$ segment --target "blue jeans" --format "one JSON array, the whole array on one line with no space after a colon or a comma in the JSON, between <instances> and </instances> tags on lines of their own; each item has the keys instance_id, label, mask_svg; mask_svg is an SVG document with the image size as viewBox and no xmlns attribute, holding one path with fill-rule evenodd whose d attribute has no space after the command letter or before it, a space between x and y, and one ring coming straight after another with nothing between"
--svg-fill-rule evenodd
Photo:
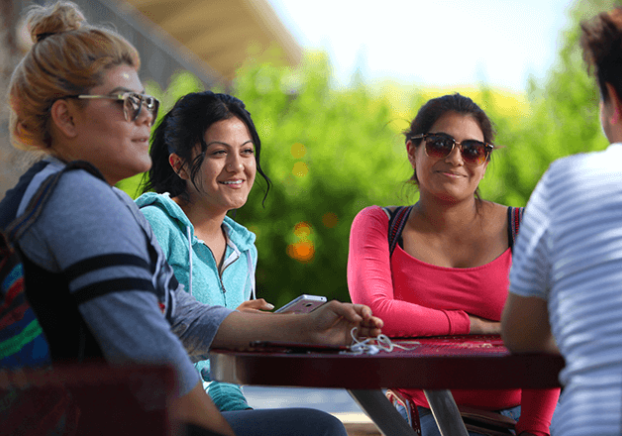
<instances>
[{"instance_id":1,"label":"blue jeans","mask_svg":"<svg viewBox=\"0 0 622 436\"><path fill-rule=\"evenodd\" d=\"M420 407L417 407L419 415L422 436L440 436L440 432L430 409L418 406ZM498 413L512 418L517 421L519 420L521 408L520 405L512 408L497 411ZM396 409L404 419L410 422L409 412L404 407L399 404L395 404ZM469 432L469 436L481 436L480 433Z\"/></svg>"},{"instance_id":2,"label":"blue jeans","mask_svg":"<svg viewBox=\"0 0 622 436\"><path fill-rule=\"evenodd\" d=\"M277 409L243 410L222 412L223 416L231 426L237 436L347 436L347 432L341 421L329 414L315 409L303 408L283 408Z\"/></svg>"}]
</instances>

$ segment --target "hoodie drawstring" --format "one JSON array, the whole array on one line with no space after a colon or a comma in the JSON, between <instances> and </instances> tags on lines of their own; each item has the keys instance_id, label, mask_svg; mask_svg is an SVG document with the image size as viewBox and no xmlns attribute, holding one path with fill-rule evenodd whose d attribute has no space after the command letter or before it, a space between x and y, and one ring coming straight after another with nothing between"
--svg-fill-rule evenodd
<instances>
[{"instance_id":1,"label":"hoodie drawstring","mask_svg":"<svg viewBox=\"0 0 622 436\"><path fill-rule=\"evenodd\" d=\"M192 297L192 243L192 237L191 230L190 226L187 226L187 234L189 245L189 293Z\"/></svg>"},{"instance_id":2,"label":"hoodie drawstring","mask_svg":"<svg viewBox=\"0 0 622 436\"><path fill-rule=\"evenodd\" d=\"M254 300L255 298L256 300L256 292L255 277L252 260L250 252L250 250L246 250L247 257L248 269L248 273L251 283L251 294L250 298Z\"/></svg>"}]
</instances>

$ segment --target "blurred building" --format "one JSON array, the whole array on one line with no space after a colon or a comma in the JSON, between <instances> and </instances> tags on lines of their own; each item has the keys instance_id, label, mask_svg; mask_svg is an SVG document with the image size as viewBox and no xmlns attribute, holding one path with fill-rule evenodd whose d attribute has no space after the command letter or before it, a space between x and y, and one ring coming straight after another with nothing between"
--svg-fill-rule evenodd
<instances>
[{"instance_id":1,"label":"blurred building","mask_svg":"<svg viewBox=\"0 0 622 436\"><path fill-rule=\"evenodd\" d=\"M301 47L282 23L267 0L72 0L81 7L89 22L112 25L136 47L141 55L143 66L141 73L144 78L152 78L165 87L172 73L180 69L189 70L207 85L218 83L226 85L234 78L235 70L242 65L252 45L260 52L275 46L282 52L284 61L292 65L298 64L302 55ZM18 13L30 4L35 3L44 4L47 0L14 0Z\"/></svg>"},{"instance_id":2,"label":"blurred building","mask_svg":"<svg viewBox=\"0 0 622 436\"><path fill-rule=\"evenodd\" d=\"M72 0L81 8L89 22L112 26L138 49L142 60L141 78L155 80L162 88L166 88L172 75L178 70L188 70L198 77L207 89L217 84L228 87L234 77L236 69L242 65L251 47L260 53L271 47L278 48L285 63L296 66L302 56L302 49L280 20L267 0ZM48 3L46 0L0 0L1 24L8 30L0 43L0 51L25 52L28 48L29 38L18 18L28 5ZM0 117L0 199L15 182L15 178L24 170L8 144L6 110ZM8 75L6 71L0 77L0 85L4 94L8 82ZM15 67L4 62L3 68L10 71ZM20 57L13 54L11 64L16 64ZM6 60L0 52L0 59Z\"/></svg>"}]
</instances>

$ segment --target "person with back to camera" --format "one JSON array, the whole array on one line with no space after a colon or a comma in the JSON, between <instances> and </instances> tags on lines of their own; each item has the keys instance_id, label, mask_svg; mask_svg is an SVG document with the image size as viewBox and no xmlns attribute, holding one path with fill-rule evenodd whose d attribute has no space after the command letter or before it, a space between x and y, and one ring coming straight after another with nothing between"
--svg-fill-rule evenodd
<instances>
[{"instance_id":1,"label":"person with back to camera","mask_svg":"<svg viewBox=\"0 0 622 436\"><path fill-rule=\"evenodd\" d=\"M150 154L153 164L144 187L145 193L135 201L149 222L160 245L177 278L199 302L248 311L270 310L274 308L263 299L255 299L255 269L257 261L257 250L254 243L255 235L226 215L229 210L240 208L245 204L257 172L270 184L260 165L261 143L252 119L243 102L233 96L206 91L184 95L163 118L154 133ZM228 383L210 382L208 360L196 364L211 397L220 410L241 410L250 408L239 387Z\"/></svg>"},{"instance_id":2,"label":"person with back to camera","mask_svg":"<svg viewBox=\"0 0 622 436\"><path fill-rule=\"evenodd\" d=\"M479 199L478 186L485 173L493 151L494 130L488 116L471 99L456 93L433 99L422 106L405 135L408 158L414 170L412 180L419 190L419 200L413 207L400 209L373 206L363 209L356 217L351 227L348 267L348 285L353 302L369 305L385 322L384 333L389 336L402 337L466 334L500 334L500 316L507 295L508 273L512 259L511 244L521 210ZM470 391L452 390L457 404L495 411L518 420L516 434L546 435L560 390L525 390ZM440 434L422 390L398 390L397 395L407 407L396 404L400 413L416 427L419 420L423 436ZM395 238L397 243L391 253L388 240L389 217L402 211L403 229Z\"/></svg>"},{"instance_id":3,"label":"person with back to camera","mask_svg":"<svg viewBox=\"0 0 622 436\"><path fill-rule=\"evenodd\" d=\"M620 288L622 281L622 33L622 8L618 8L581 23L581 44L585 61L596 79L600 92L600 119L602 128L610 144L607 150L562 158L551 165L537 185L527 205L521 234L517 241L517 253L510 274L510 292L502 318L502 336L507 347L514 352L542 352L561 353L565 360L565 367L559 375L563 389L559 405L551 426L553 435L620 435L622 430L622 303Z\"/></svg>"},{"instance_id":4,"label":"person with back to camera","mask_svg":"<svg viewBox=\"0 0 622 436\"><path fill-rule=\"evenodd\" d=\"M11 113L10 134L15 147L46 153L47 157L32 166L0 203L0 227L3 231L17 217L21 216L34 194L49 176L62 175L35 220L14 242L22 255L27 296L49 343L53 362L88 362L102 359L111 366L127 363L167 364L175 368L178 395L170 402L173 421L195 425L202 434L244 435L303 434L346 434L342 423L329 415L315 410L301 409L219 412L205 392L192 362L205 359L211 346L223 348L246 348L252 340L279 340L335 344L348 344L352 327L359 326L362 335L377 335L383 322L372 316L368 306L332 302L307 315L268 316L201 304L182 289L166 261L145 218L128 196L112 186L122 179L149 170L148 138L160 104L156 99L145 94L138 74L140 60L136 49L116 32L89 25L74 3L62 2L47 6L32 6L27 19L34 45L13 72L8 95ZM82 421L80 431L88 434L88 422Z\"/></svg>"}]
</instances>

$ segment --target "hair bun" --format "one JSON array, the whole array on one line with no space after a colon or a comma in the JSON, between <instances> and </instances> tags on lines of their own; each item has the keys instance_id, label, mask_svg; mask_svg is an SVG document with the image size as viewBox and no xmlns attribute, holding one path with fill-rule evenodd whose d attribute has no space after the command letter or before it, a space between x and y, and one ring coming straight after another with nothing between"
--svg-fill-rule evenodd
<instances>
[{"instance_id":1,"label":"hair bun","mask_svg":"<svg viewBox=\"0 0 622 436\"><path fill-rule=\"evenodd\" d=\"M52 35L79 29L86 20L84 16L76 4L66 1L60 1L54 4L45 6L36 5L30 8L26 18L32 41L35 43L39 42Z\"/></svg>"}]
</instances>

